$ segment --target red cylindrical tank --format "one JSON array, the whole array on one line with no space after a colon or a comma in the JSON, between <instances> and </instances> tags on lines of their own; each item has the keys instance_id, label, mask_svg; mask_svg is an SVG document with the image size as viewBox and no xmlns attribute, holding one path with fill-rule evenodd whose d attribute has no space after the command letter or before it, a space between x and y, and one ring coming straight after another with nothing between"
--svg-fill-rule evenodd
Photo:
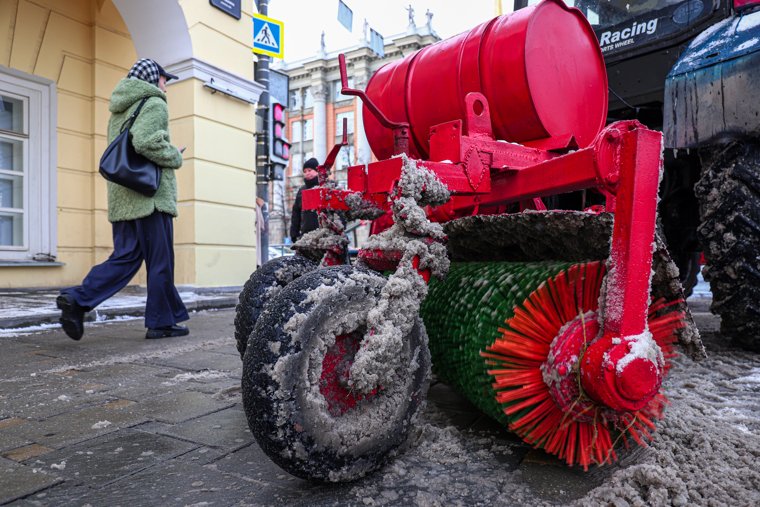
<instances>
[{"instance_id":1,"label":"red cylindrical tank","mask_svg":"<svg viewBox=\"0 0 760 507\"><path fill-rule=\"evenodd\" d=\"M391 120L411 124L411 156L426 159L429 152L429 129L436 124L465 118L465 95L470 92L480 92L487 98L490 108L493 132L497 139L520 143L569 135L573 135L579 147L588 146L605 123L607 111L607 80L603 58L596 38L586 18L576 9L567 7L559 0L546 0L539 4L486 22L469 31L427 47L382 67L370 79L365 92ZM393 156L393 134L380 124L365 107L363 113L365 130L372 150L380 160Z\"/></svg>"}]
</instances>

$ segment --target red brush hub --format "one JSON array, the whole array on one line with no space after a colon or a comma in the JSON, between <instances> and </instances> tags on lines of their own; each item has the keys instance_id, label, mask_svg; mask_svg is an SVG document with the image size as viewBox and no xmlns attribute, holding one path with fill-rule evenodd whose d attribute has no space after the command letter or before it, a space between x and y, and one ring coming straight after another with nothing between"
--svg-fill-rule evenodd
<instances>
[{"instance_id":1,"label":"red brush hub","mask_svg":"<svg viewBox=\"0 0 760 507\"><path fill-rule=\"evenodd\" d=\"M623 339L605 335L596 341L586 350L581 367L581 381L584 391L595 400L619 412L635 411L643 408L657 395L662 383L664 372L664 361L660 348L651 338L647 339L645 335ZM647 355L640 355L645 350Z\"/></svg>"},{"instance_id":2,"label":"red brush hub","mask_svg":"<svg viewBox=\"0 0 760 507\"><path fill-rule=\"evenodd\" d=\"M596 406L603 409L608 420L617 420L616 413L637 411L647 405L658 392L661 386L663 373L662 360L658 361L659 365L645 357L637 357L635 351L647 349L654 344L637 344L635 339L624 340L607 337L596 339L600 329L597 312L589 312L574 319L561 329L558 335L552 342L547 360L541 367L542 375L552 397L562 411L577 420L590 422L594 418ZM584 393L587 397L582 396L579 387L579 374Z\"/></svg>"},{"instance_id":3,"label":"red brush hub","mask_svg":"<svg viewBox=\"0 0 760 507\"><path fill-rule=\"evenodd\" d=\"M319 385L320 391L327 403L329 412L334 416L340 416L353 409L362 400L372 399L377 393L377 388L365 395L351 390L348 385L350 370L356 354L360 347L362 336L359 332L336 336L335 342L327 351L323 359L322 372Z\"/></svg>"},{"instance_id":4,"label":"red brush hub","mask_svg":"<svg viewBox=\"0 0 760 507\"><path fill-rule=\"evenodd\" d=\"M574 319L561 329L556 338L552 341L547 359L541 366L541 371L546 385L552 398L568 419L580 422L592 422L595 414L595 404L586 397L581 396L578 379L579 362L587 343L593 340L599 331L599 325L596 312L589 312Z\"/></svg>"}]
</instances>

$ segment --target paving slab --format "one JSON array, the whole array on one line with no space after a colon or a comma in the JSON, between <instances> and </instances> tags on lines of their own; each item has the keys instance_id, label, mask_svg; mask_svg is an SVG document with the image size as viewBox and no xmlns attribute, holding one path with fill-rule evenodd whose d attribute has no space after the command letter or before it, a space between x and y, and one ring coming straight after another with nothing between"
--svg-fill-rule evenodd
<instances>
[{"instance_id":1,"label":"paving slab","mask_svg":"<svg viewBox=\"0 0 760 507\"><path fill-rule=\"evenodd\" d=\"M157 396L139 404L139 412L149 419L167 423L174 424L190 420L234 406L234 402L226 402L218 401L203 393L191 391L185 391L177 394Z\"/></svg>"},{"instance_id":2,"label":"paving slab","mask_svg":"<svg viewBox=\"0 0 760 507\"><path fill-rule=\"evenodd\" d=\"M28 439L33 442L49 447L58 448L90 439L124 428L136 425L147 420L137 404L125 405L111 405L107 404L91 407L73 412L51 417L42 421L32 421L25 424L2 430L13 436Z\"/></svg>"},{"instance_id":3,"label":"paving slab","mask_svg":"<svg viewBox=\"0 0 760 507\"><path fill-rule=\"evenodd\" d=\"M55 469L65 480L77 483L85 481L90 488L98 488L111 482L130 476L138 471L185 453L197 447L195 444L166 436L130 430L124 430L86 441L36 458L28 462L29 466L45 469Z\"/></svg>"},{"instance_id":4,"label":"paving slab","mask_svg":"<svg viewBox=\"0 0 760 507\"><path fill-rule=\"evenodd\" d=\"M31 443L29 439L22 436L16 435L12 435L8 433L4 433L0 432L0 455L4 454L5 451L16 449L22 447Z\"/></svg>"},{"instance_id":5,"label":"paving slab","mask_svg":"<svg viewBox=\"0 0 760 507\"><path fill-rule=\"evenodd\" d=\"M0 504L8 503L35 493L50 487L63 481L56 474L22 465L6 459L0 458L0 468L2 471L0 474Z\"/></svg>"},{"instance_id":6,"label":"paving slab","mask_svg":"<svg viewBox=\"0 0 760 507\"><path fill-rule=\"evenodd\" d=\"M225 455L229 453L229 450L202 446L177 458L178 461L185 461L197 464L204 465L210 464L220 459Z\"/></svg>"},{"instance_id":7,"label":"paving slab","mask_svg":"<svg viewBox=\"0 0 760 507\"><path fill-rule=\"evenodd\" d=\"M308 482L291 475L275 465L255 442L247 447L231 453L223 457L209 466L218 471L241 478L256 484L258 489L257 499L262 502L268 501L278 505L292 505L305 500L313 491L323 487L319 484Z\"/></svg>"},{"instance_id":8,"label":"paving slab","mask_svg":"<svg viewBox=\"0 0 760 507\"><path fill-rule=\"evenodd\" d=\"M254 438L248 426L244 411L239 407L234 407L185 422L173 425L166 425L157 432L213 447L217 447L230 451L246 446L254 442Z\"/></svg>"},{"instance_id":9,"label":"paving slab","mask_svg":"<svg viewBox=\"0 0 760 507\"><path fill-rule=\"evenodd\" d=\"M186 388L198 392L206 394L214 399L221 400L229 399L229 396L225 396L224 393L240 388L240 376L229 372L207 371L203 372L190 372L189 377L184 383ZM178 376L179 377L166 381L166 385L173 384L184 377ZM242 401L239 395L232 400L236 403Z\"/></svg>"},{"instance_id":10,"label":"paving slab","mask_svg":"<svg viewBox=\"0 0 760 507\"><path fill-rule=\"evenodd\" d=\"M237 358L228 354L218 353L216 351L200 350L194 350L186 353L171 357L157 358L147 362L161 366L166 366L191 371L213 370L218 371L235 372L239 378L242 371L242 363L238 356Z\"/></svg>"},{"instance_id":11,"label":"paving slab","mask_svg":"<svg viewBox=\"0 0 760 507\"><path fill-rule=\"evenodd\" d=\"M53 385L48 381L17 386L16 392L0 400L0 415L7 417L20 417L33 420L40 420L104 403L112 397L103 390L95 390L93 385L85 384L71 380L67 380Z\"/></svg>"},{"instance_id":12,"label":"paving slab","mask_svg":"<svg viewBox=\"0 0 760 507\"><path fill-rule=\"evenodd\" d=\"M222 472L235 474L252 481L258 481L262 483L297 484L305 485L309 483L293 476L286 472L274 463L261 449L255 442L250 445L230 453L214 463L215 467Z\"/></svg>"},{"instance_id":13,"label":"paving slab","mask_svg":"<svg viewBox=\"0 0 760 507\"><path fill-rule=\"evenodd\" d=\"M84 505L118 507L151 506L186 506L277 505L273 503L259 503L255 500L258 493L258 485L233 476L223 474L203 465L181 461L172 461L157 464L127 477L123 477L104 486L85 490L74 487L67 488L63 484L50 489L43 498L33 498L29 505L50 506L80 506Z\"/></svg>"}]
</instances>

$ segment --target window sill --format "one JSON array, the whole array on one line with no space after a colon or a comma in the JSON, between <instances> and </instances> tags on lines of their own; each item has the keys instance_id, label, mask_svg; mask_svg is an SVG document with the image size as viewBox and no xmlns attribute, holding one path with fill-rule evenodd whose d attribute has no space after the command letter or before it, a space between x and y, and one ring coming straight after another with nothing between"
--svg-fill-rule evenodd
<instances>
[{"instance_id":1,"label":"window sill","mask_svg":"<svg viewBox=\"0 0 760 507\"><path fill-rule=\"evenodd\" d=\"M42 261L24 260L20 261L0 260L0 267L61 267L66 265L62 262L46 261Z\"/></svg>"}]
</instances>

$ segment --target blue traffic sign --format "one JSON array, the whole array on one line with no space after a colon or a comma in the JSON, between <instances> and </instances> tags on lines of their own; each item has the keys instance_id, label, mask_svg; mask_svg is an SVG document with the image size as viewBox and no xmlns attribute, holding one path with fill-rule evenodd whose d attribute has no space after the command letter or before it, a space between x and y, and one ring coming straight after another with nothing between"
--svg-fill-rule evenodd
<instances>
[{"instance_id":1,"label":"blue traffic sign","mask_svg":"<svg viewBox=\"0 0 760 507\"><path fill-rule=\"evenodd\" d=\"M277 58L284 58L284 26L283 22L258 14L253 14L253 45L252 52L262 54Z\"/></svg>"}]
</instances>

